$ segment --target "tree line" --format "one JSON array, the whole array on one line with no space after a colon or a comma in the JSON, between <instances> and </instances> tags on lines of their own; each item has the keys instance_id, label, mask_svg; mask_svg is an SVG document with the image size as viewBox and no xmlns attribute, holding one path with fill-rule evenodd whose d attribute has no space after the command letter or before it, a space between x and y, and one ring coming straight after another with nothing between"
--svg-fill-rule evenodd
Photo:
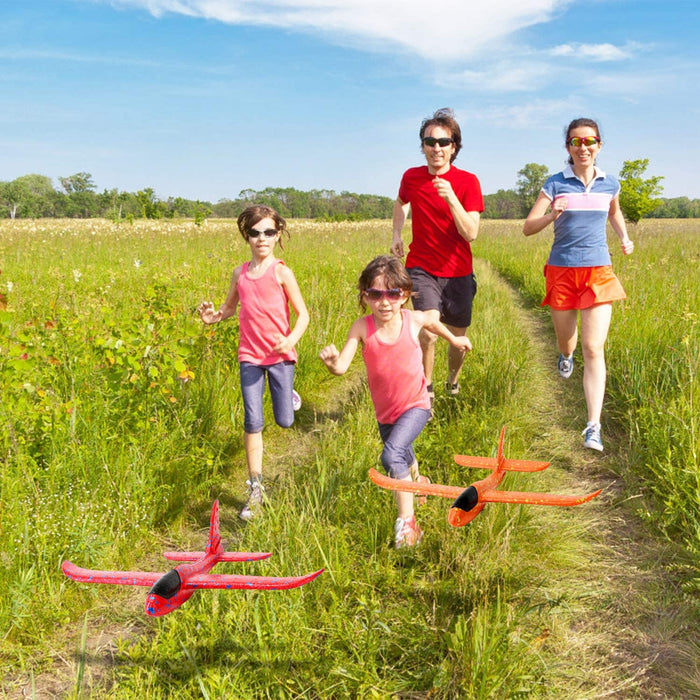
<instances>
[{"instance_id":1,"label":"tree line","mask_svg":"<svg viewBox=\"0 0 700 700\"><path fill-rule=\"evenodd\" d=\"M224 198L215 203L178 197L160 199L151 187L131 193L113 188L99 193L90 173L82 172L59 178L60 189L56 189L50 177L36 174L23 175L14 180L0 183L0 218L105 218L117 221L131 221L135 219L192 218L197 224L209 217L236 218L244 208L252 203L265 204L274 208L285 218L303 218L332 221L379 219L391 218L394 200L384 196L325 190L300 191L294 188L268 188L258 191L250 189L244 190L234 199ZM700 200L683 197L668 199L660 198L662 176L644 178L648 159L625 161L620 172L621 191L620 202L627 220L636 223L642 218L700 218ZM484 196L484 219L521 219L527 215L549 173L546 166L529 162L518 173L516 187Z\"/></svg>"},{"instance_id":2,"label":"tree line","mask_svg":"<svg viewBox=\"0 0 700 700\"><path fill-rule=\"evenodd\" d=\"M252 202L270 205L287 218L310 218L334 221L391 217L393 200L382 196L325 190L300 191L293 188L267 188L261 191L243 190L236 199L221 199L216 203L179 197L159 198L151 187L131 193L114 188L98 193L90 173L81 172L71 176L59 178L61 189L55 189L50 177L34 174L21 176L10 182L0 182L0 218L37 218L48 217L105 218L117 221L134 219L191 218L200 221L211 216L221 218L236 218Z\"/></svg>"}]
</instances>

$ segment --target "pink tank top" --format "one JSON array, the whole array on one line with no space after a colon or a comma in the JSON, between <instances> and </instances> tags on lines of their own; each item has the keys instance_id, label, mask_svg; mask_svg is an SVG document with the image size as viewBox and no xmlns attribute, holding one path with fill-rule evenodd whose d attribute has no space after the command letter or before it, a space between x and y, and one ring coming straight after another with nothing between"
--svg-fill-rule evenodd
<instances>
[{"instance_id":1,"label":"pink tank top","mask_svg":"<svg viewBox=\"0 0 700 700\"><path fill-rule=\"evenodd\" d=\"M411 407L430 409L430 403L422 361L422 353L419 343L412 336L410 326L410 312L402 308L402 328L399 337L395 343L389 344L382 341L377 337L375 324L372 315L366 316L367 336L362 352L367 371L369 387L378 423L392 424Z\"/></svg>"},{"instance_id":2,"label":"pink tank top","mask_svg":"<svg viewBox=\"0 0 700 700\"><path fill-rule=\"evenodd\" d=\"M296 362L297 354L294 348L286 354L280 354L272 351L276 334L290 335L290 314L287 296L284 289L276 278L275 269L278 264L284 264L282 260L277 260L258 278L251 278L246 274L250 263L244 263L237 285L240 306L239 315L239 323L240 335L238 349L238 361L261 365L276 364L287 360Z\"/></svg>"}]
</instances>

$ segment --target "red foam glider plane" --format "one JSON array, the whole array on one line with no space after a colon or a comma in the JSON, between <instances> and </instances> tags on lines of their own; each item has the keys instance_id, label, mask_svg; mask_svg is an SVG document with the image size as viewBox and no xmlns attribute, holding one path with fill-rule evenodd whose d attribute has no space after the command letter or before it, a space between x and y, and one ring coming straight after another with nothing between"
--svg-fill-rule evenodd
<instances>
[{"instance_id":1,"label":"red foam glider plane","mask_svg":"<svg viewBox=\"0 0 700 700\"><path fill-rule=\"evenodd\" d=\"M369 477L375 483L385 489L408 492L421 495L434 495L455 499L449 511L448 521L452 527L461 527L472 521L483 509L486 503L518 503L536 505L563 506L574 506L589 501L601 493L601 489L583 496L573 496L534 492L502 491L497 490L507 471L532 472L542 471L549 466L550 462L542 462L508 459L504 458L503 449L505 430L505 425L501 431L496 458L455 455L455 462L462 466L473 468L491 469L492 473L466 488L394 479L378 472L372 467L369 471Z\"/></svg>"},{"instance_id":2,"label":"red foam glider plane","mask_svg":"<svg viewBox=\"0 0 700 700\"><path fill-rule=\"evenodd\" d=\"M76 566L69 561L64 561L61 568L64 574L73 580L85 583L96 583L139 586L152 586L145 601L145 613L151 616L162 616L178 608L199 589L249 589L278 590L294 588L308 583L322 573L324 569L298 577L279 577L208 574L217 562L253 561L269 558L272 553L224 552L219 531L219 507L218 500L213 503L210 523L209 538L204 552L165 552L164 557L169 560L193 563L179 565L165 574L147 572L90 570Z\"/></svg>"}]
</instances>

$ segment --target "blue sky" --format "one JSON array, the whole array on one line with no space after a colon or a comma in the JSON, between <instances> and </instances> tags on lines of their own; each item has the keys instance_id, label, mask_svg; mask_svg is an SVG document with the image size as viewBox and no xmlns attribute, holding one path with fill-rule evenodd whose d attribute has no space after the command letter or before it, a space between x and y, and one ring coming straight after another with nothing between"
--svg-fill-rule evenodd
<instances>
[{"instance_id":1,"label":"blue sky","mask_svg":"<svg viewBox=\"0 0 700 700\"><path fill-rule=\"evenodd\" d=\"M602 168L617 175L624 159L650 158L649 175L663 175L664 196L700 197L700 92L697 87L700 64L700 3L695 0L448 0L435 4L413 0L19 0L0 0L0 181L35 172L57 179L78 172L91 172L98 191L115 187L129 192L151 186L159 197L178 196L215 202L249 188L288 187L369 193L395 197L402 171L423 162L417 137L421 120L439 107L452 106L462 127L464 147L455 164L478 175L485 193L515 187L518 170L529 161L544 164L554 173L564 164L563 129L572 117L591 116L601 123L604 145L598 161Z\"/></svg>"}]
</instances>

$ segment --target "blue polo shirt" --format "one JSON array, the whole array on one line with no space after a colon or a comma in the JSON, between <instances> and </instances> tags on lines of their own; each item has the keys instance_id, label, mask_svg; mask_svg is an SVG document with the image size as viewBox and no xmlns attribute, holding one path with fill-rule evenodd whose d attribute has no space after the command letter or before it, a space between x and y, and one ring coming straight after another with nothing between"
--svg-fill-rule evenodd
<instances>
[{"instance_id":1,"label":"blue polo shirt","mask_svg":"<svg viewBox=\"0 0 700 700\"><path fill-rule=\"evenodd\" d=\"M554 240L548 261L550 265L566 267L586 267L610 265L611 261L606 238L606 226L611 202L620 191L620 185L616 178L608 175L596 167L594 178L587 187L574 173L570 165L565 170L549 177L543 186L542 191L551 201L563 197L567 199L567 208L554 222Z\"/></svg>"}]
</instances>

